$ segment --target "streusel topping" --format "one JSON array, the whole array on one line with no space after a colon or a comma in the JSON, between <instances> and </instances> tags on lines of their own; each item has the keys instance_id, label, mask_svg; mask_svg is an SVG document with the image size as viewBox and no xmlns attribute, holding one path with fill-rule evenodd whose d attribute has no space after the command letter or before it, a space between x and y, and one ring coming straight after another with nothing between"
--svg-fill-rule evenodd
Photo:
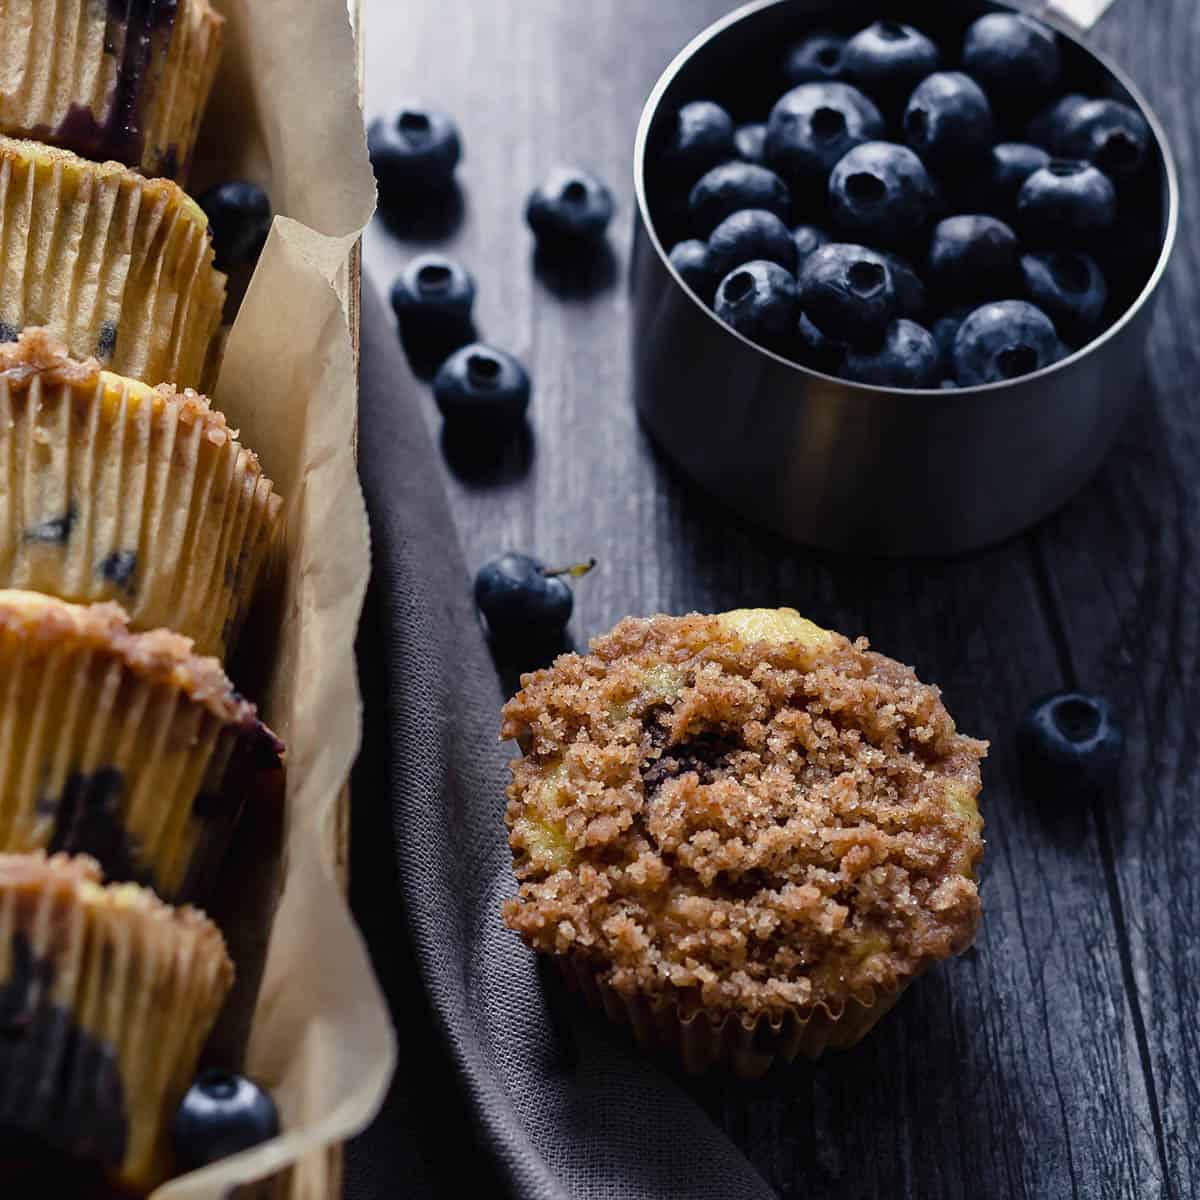
<instances>
[{"instance_id":1,"label":"streusel topping","mask_svg":"<svg viewBox=\"0 0 1200 1200\"><path fill-rule=\"evenodd\" d=\"M520 890L504 907L505 921L539 951L582 956L621 992L668 995L686 1008L730 1010L751 1016L822 1005L836 1015L851 996L868 1004L940 959L969 947L981 912L974 873L984 850L977 803L986 744L959 734L935 687L922 684L911 669L782 609L624 620L585 655L567 655L523 680L523 690L504 708L502 736L517 740L525 754L514 762L506 817Z\"/></svg>"}]
</instances>

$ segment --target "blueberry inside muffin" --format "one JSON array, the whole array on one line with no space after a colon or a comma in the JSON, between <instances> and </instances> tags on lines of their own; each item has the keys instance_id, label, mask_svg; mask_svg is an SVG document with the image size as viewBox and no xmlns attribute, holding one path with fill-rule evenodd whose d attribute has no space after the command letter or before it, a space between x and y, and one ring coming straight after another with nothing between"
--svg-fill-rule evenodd
<instances>
[{"instance_id":1,"label":"blueberry inside muffin","mask_svg":"<svg viewBox=\"0 0 1200 1200\"><path fill-rule=\"evenodd\" d=\"M852 1001L868 1013L934 962L969 947L981 912L975 874L983 849L978 801L985 744L959 734L936 689L920 682L911 669L783 609L625 620L582 655L569 655L524 680L524 688L503 710L503 736L517 740L524 755L515 761L506 817L520 891L504 908L505 921L533 947L586 969L611 991L669 1005L683 1017L738 1015L748 1026L819 1011L836 1023Z\"/></svg>"}]
</instances>

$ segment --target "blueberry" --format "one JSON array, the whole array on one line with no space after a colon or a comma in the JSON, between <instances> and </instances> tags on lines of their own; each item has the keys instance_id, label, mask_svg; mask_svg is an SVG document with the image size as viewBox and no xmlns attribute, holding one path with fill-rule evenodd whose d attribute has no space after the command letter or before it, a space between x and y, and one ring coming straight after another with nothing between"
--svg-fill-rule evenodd
<instances>
[{"instance_id":1,"label":"blueberry","mask_svg":"<svg viewBox=\"0 0 1200 1200\"><path fill-rule=\"evenodd\" d=\"M401 205L415 196L445 191L449 187L461 155L461 143L456 125L446 113L417 103L402 105L387 115L372 122L368 132L368 145L371 159L384 202Z\"/></svg>"},{"instance_id":2,"label":"blueberry","mask_svg":"<svg viewBox=\"0 0 1200 1200\"><path fill-rule=\"evenodd\" d=\"M1107 301L1108 291L1104 275L1094 259L1081 252L1055 251L1047 253L1027 254L1021 258L1021 268L1027 293L1031 300L1046 312L1064 336L1078 343L1086 342L1098 332Z\"/></svg>"},{"instance_id":3,"label":"blueberry","mask_svg":"<svg viewBox=\"0 0 1200 1200\"><path fill-rule=\"evenodd\" d=\"M786 221L790 213L793 201L787 185L771 170L750 163L730 162L708 171L696 184L688 197L689 212L697 235L706 238L720 222L733 213L745 209L764 209Z\"/></svg>"},{"instance_id":4,"label":"blueberry","mask_svg":"<svg viewBox=\"0 0 1200 1200\"><path fill-rule=\"evenodd\" d=\"M1068 125L1079 108L1088 102L1088 98L1077 93L1069 93L1050 104L1031 120L1026 131L1027 140L1053 153L1057 153L1056 147L1061 144L1061 140Z\"/></svg>"},{"instance_id":5,"label":"blueberry","mask_svg":"<svg viewBox=\"0 0 1200 1200\"><path fill-rule=\"evenodd\" d=\"M676 244L669 253L670 262L685 283L707 303L711 303L716 279L709 262L707 244L697 239L691 239Z\"/></svg>"},{"instance_id":6,"label":"blueberry","mask_svg":"<svg viewBox=\"0 0 1200 1200\"><path fill-rule=\"evenodd\" d=\"M253 182L231 181L216 185L202 194L198 201L208 218L216 265L219 270L227 271L233 267L254 261L262 250L269 232L272 220L271 204L265 191Z\"/></svg>"},{"instance_id":7,"label":"blueberry","mask_svg":"<svg viewBox=\"0 0 1200 1200\"><path fill-rule=\"evenodd\" d=\"M792 337L799 314L796 282L792 274L775 262L755 261L741 265L727 275L718 287L714 306L716 315L733 329L766 348L777 350L784 348Z\"/></svg>"},{"instance_id":8,"label":"blueberry","mask_svg":"<svg viewBox=\"0 0 1200 1200\"><path fill-rule=\"evenodd\" d=\"M831 82L841 78L843 67L843 55L846 44L846 38L829 31L818 31L791 46L785 56L783 71L788 83L793 86L811 82Z\"/></svg>"},{"instance_id":9,"label":"blueberry","mask_svg":"<svg viewBox=\"0 0 1200 1200\"><path fill-rule=\"evenodd\" d=\"M737 157L743 161L759 165L765 165L765 149L766 127L765 123L751 123L740 126L735 132L734 139Z\"/></svg>"},{"instance_id":10,"label":"blueberry","mask_svg":"<svg viewBox=\"0 0 1200 1200\"><path fill-rule=\"evenodd\" d=\"M987 304L975 310L963 322L956 337L954 349L955 375L961 385L968 386L1007 381L1041 370L1062 357L1062 348L1054 325L1046 314L1034 306L1022 301L1001 301Z\"/></svg>"},{"instance_id":11,"label":"blueberry","mask_svg":"<svg viewBox=\"0 0 1200 1200\"><path fill-rule=\"evenodd\" d=\"M830 338L817 327L806 314L801 314L798 324L796 351L798 359L802 364L827 374L836 375L840 374L847 355L851 348L847 343Z\"/></svg>"},{"instance_id":12,"label":"blueberry","mask_svg":"<svg viewBox=\"0 0 1200 1200\"><path fill-rule=\"evenodd\" d=\"M944 391L951 390L958 390L960 386L956 380L952 379L944 379L938 384L939 389Z\"/></svg>"},{"instance_id":13,"label":"blueberry","mask_svg":"<svg viewBox=\"0 0 1200 1200\"><path fill-rule=\"evenodd\" d=\"M531 385L527 372L517 359L502 351L477 343L462 348L450 356L439 369L433 381L434 398L445 420L461 428L476 428L487 435L503 435L514 431L524 418L530 401Z\"/></svg>"},{"instance_id":14,"label":"blueberry","mask_svg":"<svg viewBox=\"0 0 1200 1200\"><path fill-rule=\"evenodd\" d=\"M1017 197L1021 188L1030 175L1049 164L1050 156L1043 148L1027 143L1000 143L992 147L989 160L977 182L975 194L988 211L1008 218L1015 214Z\"/></svg>"},{"instance_id":15,"label":"blueberry","mask_svg":"<svg viewBox=\"0 0 1200 1200\"><path fill-rule=\"evenodd\" d=\"M985 157L994 142L994 123L990 105L984 92L974 80L961 72L941 72L929 76L914 91L904 115L903 124L907 142L928 165L937 169L960 170Z\"/></svg>"},{"instance_id":16,"label":"blueberry","mask_svg":"<svg viewBox=\"0 0 1200 1200\"><path fill-rule=\"evenodd\" d=\"M965 37L962 61L964 70L974 77L995 100L1027 106L1037 104L1054 90L1061 72L1061 58L1056 35L1050 28L1029 16L1012 13L993 13L981 17L970 26Z\"/></svg>"},{"instance_id":17,"label":"blueberry","mask_svg":"<svg viewBox=\"0 0 1200 1200\"><path fill-rule=\"evenodd\" d=\"M179 1165L186 1170L194 1170L260 1144L280 1134L280 1123L277 1109L270 1095L250 1080L240 1075L220 1070L207 1070L199 1076L186 1093L175 1116L172 1129L173 1146Z\"/></svg>"},{"instance_id":18,"label":"blueberry","mask_svg":"<svg viewBox=\"0 0 1200 1200\"><path fill-rule=\"evenodd\" d=\"M672 173L689 186L709 169L735 157L734 123L726 110L714 102L699 100L683 105L678 111L664 151L665 160Z\"/></svg>"},{"instance_id":19,"label":"blueberry","mask_svg":"<svg viewBox=\"0 0 1200 1200\"><path fill-rule=\"evenodd\" d=\"M822 186L835 164L856 146L883 136L884 122L879 110L864 93L844 82L802 84L785 93L774 106L768 119L765 151L768 165L791 183Z\"/></svg>"},{"instance_id":20,"label":"blueberry","mask_svg":"<svg viewBox=\"0 0 1200 1200\"><path fill-rule=\"evenodd\" d=\"M474 584L474 599L495 641L502 644L546 644L562 637L573 610L573 592L562 577L583 575L593 566L595 561L560 571L548 571L543 564L531 556L515 553L507 553L486 563L477 573Z\"/></svg>"},{"instance_id":21,"label":"blueberry","mask_svg":"<svg viewBox=\"0 0 1200 1200\"><path fill-rule=\"evenodd\" d=\"M1111 788L1121 764L1124 746L1123 736L1106 699L1077 692L1063 692L1044 698L1032 706L1021 721L1017 733L1017 745L1029 782L1051 794L1046 798L1083 800L1099 798Z\"/></svg>"},{"instance_id":22,"label":"blueberry","mask_svg":"<svg viewBox=\"0 0 1200 1200\"><path fill-rule=\"evenodd\" d=\"M883 252L882 256L886 262L891 273L896 291L899 316L916 321L922 320L928 306L928 295L923 281L909 261L897 254Z\"/></svg>"},{"instance_id":23,"label":"blueberry","mask_svg":"<svg viewBox=\"0 0 1200 1200\"><path fill-rule=\"evenodd\" d=\"M1027 179L1018 195L1017 208L1018 223L1027 237L1057 246L1075 247L1094 241L1096 236L1112 228L1116 223L1117 203L1114 185L1100 170L1086 161L1055 159Z\"/></svg>"},{"instance_id":24,"label":"blueberry","mask_svg":"<svg viewBox=\"0 0 1200 1200\"><path fill-rule=\"evenodd\" d=\"M994 217L981 215L960 215L943 220L935 228L929 248L929 270L931 282L945 295L962 300L995 298L1015 292L1020 249L1017 237L1008 225Z\"/></svg>"},{"instance_id":25,"label":"blueberry","mask_svg":"<svg viewBox=\"0 0 1200 1200\"><path fill-rule=\"evenodd\" d=\"M829 195L835 221L841 228L876 243L893 245L907 241L927 226L938 204L937 188L920 159L910 149L887 142L869 142L853 149L837 163L829 179Z\"/></svg>"},{"instance_id":26,"label":"blueberry","mask_svg":"<svg viewBox=\"0 0 1200 1200\"><path fill-rule=\"evenodd\" d=\"M827 245L832 239L826 231L817 226L809 224L803 224L795 227L792 231L792 236L797 252L797 263L798 269L811 254L822 246Z\"/></svg>"},{"instance_id":27,"label":"blueberry","mask_svg":"<svg viewBox=\"0 0 1200 1200\"><path fill-rule=\"evenodd\" d=\"M719 224L710 237L708 243L708 255L711 268L716 277L723 278L736 267L753 260L765 260L777 263L794 275L797 264L796 247L788 227L772 212L751 209L734 213Z\"/></svg>"},{"instance_id":28,"label":"blueberry","mask_svg":"<svg viewBox=\"0 0 1200 1200\"><path fill-rule=\"evenodd\" d=\"M878 348L852 350L845 358L842 369L843 376L853 381L887 387L915 389L929 389L937 387L941 378L941 358L935 340L928 330L910 320L898 319L888 327L883 344Z\"/></svg>"},{"instance_id":29,"label":"blueberry","mask_svg":"<svg viewBox=\"0 0 1200 1200\"><path fill-rule=\"evenodd\" d=\"M418 331L431 328L437 330L469 329L475 294L475 283L469 272L455 260L436 253L419 255L409 262L393 285L390 296L392 306L402 327Z\"/></svg>"},{"instance_id":30,"label":"blueberry","mask_svg":"<svg viewBox=\"0 0 1200 1200\"><path fill-rule=\"evenodd\" d=\"M1073 106L1055 136L1054 152L1062 157L1087 159L1112 178L1125 179L1137 174L1145 161L1151 139L1150 127L1139 112L1127 105L1111 99L1095 99Z\"/></svg>"},{"instance_id":31,"label":"blueberry","mask_svg":"<svg viewBox=\"0 0 1200 1200\"><path fill-rule=\"evenodd\" d=\"M846 77L878 99L886 108L893 109L902 106L917 85L940 67L940 54L935 44L925 35L913 27L890 20L879 20L850 39L846 46L843 58Z\"/></svg>"},{"instance_id":32,"label":"blueberry","mask_svg":"<svg viewBox=\"0 0 1200 1200\"><path fill-rule=\"evenodd\" d=\"M545 182L530 194L526 209L526 221L540 241L561 246L591 245L602 240L615 211L614 199L607 186L587 171L572 167L559 166L552 169Z\"/></svg>"},{"instance_id":33,"label":"blueberry","mask_svg":"<svg viewBox=\"0 0 1200 1200\"><path fill-rule=\"evenodd\" d=\"M798 284L801 309L827 336L854 344L877 345L898 313L898 299L895 284L886 261L880 254L864 246L832 242L811 254L801 269Z\"/></svg>"},{"instance_id":34,"label":"blueberry","mask_svg":"<svg viewBox=\"0 0 1200 1200\"><path fill-rule=\"evenodd\" d=\"M966 318L973 310L967 305L958 305L943 313L933 324L932 331L944 364L949 369L953 370L953 355L955 342L959 329Z\"/></svg>"}]
</instances>

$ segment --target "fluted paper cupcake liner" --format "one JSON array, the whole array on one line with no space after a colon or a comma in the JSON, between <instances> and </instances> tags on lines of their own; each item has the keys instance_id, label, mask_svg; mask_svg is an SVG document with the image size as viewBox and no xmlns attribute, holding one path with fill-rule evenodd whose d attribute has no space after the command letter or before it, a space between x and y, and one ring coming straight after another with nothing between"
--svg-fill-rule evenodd
<instances>
[{"instance_id":1,"label":"fluted paper cupcake liner","mask_svg":"<svg viewBox=\"0 0 1200 1200\"><path fill-rule=\"evenodd\" d=\"M178 186L166 180L148 180L116 163L94 164L61 149L0 137L0 340L11 340L28 325L48 328L76 358L94 357L114 371L148 384L171 383L181 387L202 387L211 343L221 323L226 278L216 270L205 214Z\"/></svg>"},{"instance_id":2,"label":"fluted paper cupcake liner","mask_svg":"<svg viewBox=\"0 0 1200 1200\"><path fill-rule=\"evenodd\" d=\"M171 1118L194 1073L199 1055L233 981L233 969L218 928L196 909L173 909L136 885L100 886L100 871L92 859L38 855L0 855L0 1123L75 1158L97 1163L124 1184L149 1189L169 1172L167 1135Z\"/></svg>"},{"instance_id":3,"label":"fluted paper cupcake liner","mask_svg":"<svg viewBox=\"0 0 1200 1200\"><path fill-rule=\"evenodd\" d=\"M57 145L95 161L114 160L154 177L184 178L219 62L224 21L206 0L38 0L0 6L0 133Z\"/></svg>"},{"instance_id":4,"label":"fluted paper cupcake liner","mask_svg":"<svg viewBox=\"0 0 1200 1200\"><path fill-rule=\"evenodd\" d=\"M609 984L595 965L575 955L554 956L568 984L615 1023L629 1026L644 1050L665 1050L678 1058L689 1073L700 1074L712 1069L728 1069L742 1079L759 1079L777 1059L790 1063L800 1056L815 1059L831 1048L849 1048L864 1038L898 1001L911 979L891 991L881 991L865 1000L849 999L838 1014L822 1006L788 1011L779 1016L752 1016L729 1012L685 1011L677 1002L666 996L651 997L621 992Z\"/></svg>"},{"instance_id":5,"label":"fluted paper cupcake liner","mask_svg":"<svg viewBox=\"0 0 1200 1200\"><path fill-rule=\"evenodd\" d=\"M126 610L134 629L168 627L194 640L197 653L223 656L235 637L280 526L281 502L252 452L240 445L224 418L196 393L150 388L69 358L61 344L41 331L25 331L18 343L0 346L0 587L34 590L81 603L116 599Z\"/></svg>"},{"instance_id":6,"label":"fluted paper cupcake liner","mask_svg":"<svg viewBox=\"0 0 1200 1200\"><path fill-rule=\"evenodd\" d=\"M192 655L190 640L169 632L130 633L123 610L112 604L78 606L30 592L0 590L0 852L59 851L90 854L99 861L107 879L144 882L169 899L197 899L208 892L245 799L262 781L262 772L278 768L280 744L257 720L254 707L237 694L216 660Z\"/></svg>"}]
</instances>

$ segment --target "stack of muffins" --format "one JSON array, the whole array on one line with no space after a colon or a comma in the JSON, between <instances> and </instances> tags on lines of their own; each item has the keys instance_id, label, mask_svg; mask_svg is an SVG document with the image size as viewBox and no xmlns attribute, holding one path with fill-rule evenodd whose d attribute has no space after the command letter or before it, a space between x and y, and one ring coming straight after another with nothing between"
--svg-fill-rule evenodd
<instances>
[{"instance_id":1,"label":"stack of muffins","mask_svg":"<svg viewBox=\"0 0 1200 1200\"><path fill-rule=\"evenodd\" d=\"M258 772L279 766L282 749L222 668L280 533L281 503L255 457L199 391L212 378L225 294L203 211L181 188L218 64L223 22L206 0L26 0L0 6L0 1131L23 1147L38 1144L95 1166L135 1192L148 1189L171 1173L166 1131L234 975L221 933L200 911L179 905L205 895Z\"/></svg>"}]
</instances>

